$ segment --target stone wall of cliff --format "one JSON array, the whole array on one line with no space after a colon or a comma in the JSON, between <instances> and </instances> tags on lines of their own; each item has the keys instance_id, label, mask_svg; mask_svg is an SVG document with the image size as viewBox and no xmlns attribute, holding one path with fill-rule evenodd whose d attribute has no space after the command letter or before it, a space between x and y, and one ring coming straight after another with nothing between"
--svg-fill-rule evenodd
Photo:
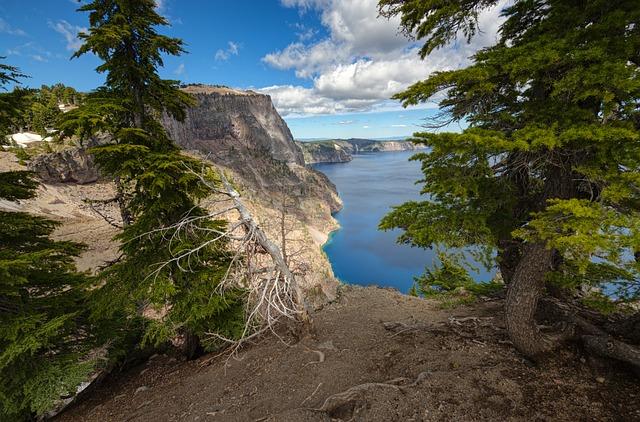
<instances>
[{"instance_id":1,"label":"stone wall of cliff","mask_svg":"<svg viewBox=\"0 0 640 422\"><path fill-rule=\"evenodd\" d=\"M291 239L286 239L292 251L301 251L298 258L307 268L304 275L305 288L309 291L323 292L331 298L337 286L328 261L320 247L327 241L328 233L338 227L332 216L342 205L334 186L325 175L306 166L301 149L296 144L289 129L274 107L269 96L253 92L201 85L195 85L184 88L198 101L195 106L187 110L186 118L182 123L165 116L162 123L173 140L186 151L211 161L232 175L248 205L261 222L262 227L277 241L280 232L278 221L285 206Z\"/></svg>"},{"instance_id":2,"label":"stone wall of cliff","mask_svg":"<svg viewBox=\"0 0 640 422\"><path fill-rule=\"evenodd\" d=\"M339 163L351 161L354 155L365 153L377 152L410 151L424 149L424 147L408 141L381 141L365 139L350 139L346 140L335 140L304 142L296 142L302 151L304 159L306 164L327 163Z\"/></svg>"},{"instance_id":3,"label":"stone wall of cliff","mask_svg":"<svg viewBox=\"0 0 640 422\"><path fill-rule=\"evenodd\" d=\"M302 152L296 144L286 124L278 114L268 96L252 92L205 86L191 86L185 89L196 97L197 105L189 109L185 122L178 122L165 116L162 121L170 135L187 153L211 161L231 176L244 201L262 227L276 243L280 243L281 225L283 210L286 215L288 253L295 253L302 284L310 296L320 302L333 297L338 283L333 276L330 264L321 249L331 231L338 227L331 214L340 209L341 203L334 186L323 174L305 166ZM108 249L104 246L113 236L113 229L101 217L89 209L84 199L103 199L105 193L113 192L113 183L108 180L101 181L91 156L82 148L68 148L62 151L36 156L28 164L43 183L37 198L15 204L0 203L1 208L12 206L11 210L31 212L61 221L60 236L66 240L81 241L90 247L77 262L83 270L93 270L112 258L117 249L115 242ZM0 171L3 164L14 165L15 155L5 152L0 158ZM84 144L96 145L110 141L105 137ZM229 215L230 220L238 217Z\"/></svg>"}]
</instances>

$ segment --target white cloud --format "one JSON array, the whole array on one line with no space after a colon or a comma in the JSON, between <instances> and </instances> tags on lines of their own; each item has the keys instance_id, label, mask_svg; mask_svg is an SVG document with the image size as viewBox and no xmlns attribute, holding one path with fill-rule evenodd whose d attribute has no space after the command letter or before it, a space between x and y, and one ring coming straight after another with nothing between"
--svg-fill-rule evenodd
<instances>
[{"instance_id":1,"label":"white cloud","mask_svg":"<svg viewBox=\"0 0 640 422\"><path fill-rule=\"evenodd\" d=\"M241 45L230 40L226 49L218 49L215 54L214 57L216 61L226 61L232 56L238 56Z\"/></svg>"},{"instance_id":2,"label":"white cloud","mask_svg":"<svg viewBox=\"0 0 640 422\"><path fill-rule=\"evenodd\" d=\"M180 76L184 74L186 70L185 64L183 63L181 63L174 71L173 73L178 76Z\"/></svg>"},{"instance_id":3,"label":"white cloud","mask_svg":"<svg viewBox=\"0 0 640 422\"><path fill-rule=\"evenodd\" d=\"M166 5L166 0L155 0L156 7L156 11L159 13L161 13L165 11Z\"/></svg>"},{"instance_id":4,"label":"white cloud","mask_svg":"<svg viewBox=\"0 0 640 422\"><path fill-rule=\"evenodd\" d=\"M48 62L48 60L44 57L43 56L38 54L35 54L30 56L33 60L35 60L39 62Z\"/></svg>"},{"instance_id":5,"label":"white cloud","mask_svg":"<svg viewBox=\"0 0 640 422\"><path fill-rule=\"evenodd\" d=\"M28 34L23 30L18 28L13 27L10 23L9 23L2 18L0 16L0 33L5 33L10 35L25 36Z\"/></svg>"},{"instance_id":6,"label":"white cloud","mask_svg":"<svg viewBox=\"0 0 640 422\"><path fill-rule=\"evenodd\" d=\"M482 13L479 18L480 32L470 45L461 40L449 47L437 50L424 61L417 56L420 44L399 35L399 17L388 19L378 17L377 0L280 0L285 7L297 7L301 13L316 10L329 34L326 38L311 42L298 36L298 40L282 49L265 55L262 60L271 67L282 70L294 70L297 77L310 80L312 88L296 86L274 86L261 90L272 95L278 110L284 114L319 114L369 110L390 106L389 98L414 83L425 78L434 71L460 68L469 62L469 57L480 48L494 43L501 20L499 13L508 0L502 0L498 7Z\"/></svg>"},{"instance_id":7,"label":"white cloud","mask_svg":"<svg viewBox=\"0 0 640 422\"><path fill-rule=\"evenodd\" d=\"M408 127L408 125L402 124L394 124L396 125L391 125L391 127L396 128L403 128Z\"/></svg>"},{"instance_id":8,"label":"white cloud","mask_svg":"<svg viewBox=\"0 0 640 422\"><path fill-rule=\"evenodd\" d=\"M29 57L32 60L40 62L48 62L53 59L69 58L59 54L55 54L41 47L40 45L33 41L30 41L7 49L5 53L0 54L0 55Z\"/></svg>"},{"instance_id":9,"label":"white cloud","mask_svg":"<svg viewBox=\"0 0 640 422\"><path fill-rule=\"evenodd\" d=\"M78 32L86 32L87 28L76 26L71 24L65 20L61 20L57 22L49 22L49 26L54 30L62 35L65 39L67 44L66 45L67 50L74 51L78 50L82 46L83 42L82 40L78 38Z\"/></svg>"}]
</instances>

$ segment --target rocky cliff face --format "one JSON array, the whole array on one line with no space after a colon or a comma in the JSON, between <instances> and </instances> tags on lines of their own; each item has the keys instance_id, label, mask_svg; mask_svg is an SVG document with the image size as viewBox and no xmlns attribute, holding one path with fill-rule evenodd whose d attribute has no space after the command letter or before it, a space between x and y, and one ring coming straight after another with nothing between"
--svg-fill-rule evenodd
<instances>
[{"instance_id":1,"label":"rocky cliff face","mask_svg":"<svg viewBox=\"0 0 640 422\"><path fill-rule=\"evenodd\" d=\"M244 201L262 227L275 242L280 243L282 230L281 221L286 220L288 255L294 254L301 283L312 302L321 303L328 297L332 299L338 284L334 277L329 262L320 248L337 225L331 214L342 207L334 186L323 174L305 166L302 152L295 143L289 129L274 108L269 97L249 91L243 92L220 87L192 86L185 89L196 97L198 104L187 111L187 118L183 123L164 117L163 123L172 138L188 153L211 161L230 174ZM37 173L43 183L37 198L17 204L0 202L0 208L31 212L61 221L60 238L86 243L89 247L79 262L81 269L91 270L111 259L117 251L117 244L105 245L113 236L114 229L84 203L84 199L102 199L113 195L113 184L109 181L94 183L99 176L91 157L83 149L73 148L36 157L29 163L30 168ZM5 166L18 166L13 154L5 153L0 159L0 172ZM86 146L107 143L106 139L85 140Z\"/></svg>"},{"instance_id":2,"label":"rocky cliff face","mask_svg":"<svg viewBox=\"0 0 640 422\"><path fill-rule=\"evenodd\" d=\"M408 141L380 141L365 139L349 139L347 140L336 140L305 142L296 142L302 151L306 164L325 163L339 163L351 161L354 155L362 153L381 152L404 151L411 151L424 149L424 147Z\"/></svg>"},{"instance_id":3,"label":"rocky cliff face","mask_svg":"<svg viewBox=\"0 0 640 422\"><path fill-rule=\"evenodd\" d=\"M334 141L322 141L320 142L296 142L302 151L305 163L307 164L326 163L342 163L352 161L352 150L350 145L343 145L342 143Z\"/></svg>"},{"instance_id":4,"label":"rocky cliff face","mask_svg":"<svg viewBox=\"0 0 640 422\"><path fill-rule=\"evenodd\" d=\"M99 173L91 155L87 154L85 149L80 148L71 148L56 152L39 155L29 162L28 168L36 174L41 181L48 183L70 183L85 184L97 181L99 177Z\"/></svg>"},{"instance_id":5,"label":"rocky cliff face","mask_svg":"<svg viewBox=\"0 0 640 422\"><path fill-rule=\"evenodd\" d=\"M241 91L225 88L197 85L183 89L196 97L197 105L189 110L186 119L182 124L166 117L163 122L170 135L179 145L188 150L197 150L211 153L214 159L224 162L235 163L242 158L242 153L260 153L279 161L304 165L301 151L294 144L292 135L286 124L276 111L269 96L249 91Z\"/></svg>"},{"instance_id":6,"label":"rocky cliff face","mask_svg":"<svg viewBox=\"0 0 640 422\"><path fill-rule=\"evenodd\" d=\"M341 205L334 186L323 174L306 168L302 152L295 142L289 129L274 107L269 96L249 91L241 91L225 88L200 85L194 85L184 89L196 98L197 105L189 109L184 122L178 122L165 116L163 124L174 141L185 150L195 152L232 171L245 182L245 188L261 196L272 196L283 191L291 193L298 199L315 199L327 204L331 212L337 211Z\"/></svg>"},{"instance_id":7,"label":"rocky cliff face","mask_svg":"<svg viewBox=\"0 0 640 422\"><path fill-rule=\"evenodd\" d=\"M269 96L249 91L240 91L227 88L197 85L184 88L197 99L197 105L187 110L185 122L178 122L165 115L163 124L173 140L186 151L207 159L233 174L234 182L240 186L243 196L263 227L274 240L278 240L281 233L277 225L284 207L292 239L286 239L292 250L302 250L299 259L307 268L304 275L304 287L310 292L323 292L331 298L337 284L332 273L330 265L320 247L327 239L329 232L335 229L337 225L331 214L341 208L341 202L334 186L325 175L305 166L303 155L286 124L276 111Z\"/></svg>"}]
</instances>

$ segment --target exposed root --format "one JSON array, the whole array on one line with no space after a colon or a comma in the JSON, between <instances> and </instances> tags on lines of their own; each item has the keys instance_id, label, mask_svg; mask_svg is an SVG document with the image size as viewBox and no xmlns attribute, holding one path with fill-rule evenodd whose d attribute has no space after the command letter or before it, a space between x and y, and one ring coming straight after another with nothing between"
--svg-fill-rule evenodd
<instances>
[{"instance_id":1,"label":"exposed root","mask_svg":"<svg viewBox=\"0 0 640 422\"><path fill-rule=\"evenodd\" d=\"M441 324L427 324L421 323L409 324L401 322L382 322L385 329L394 333L389 337L394 337L405 333L418 331L422 331L436 333L446 333L449 331Z\"/></svg>"},{"instance_id":2,"label":"exposed root","mask_svg":"<svg viewBox=\"0 0 640 422\"><path fill-rule=\"evenodd\" d=\"M326 398L322 406L316 410L324 412L328 415L333 418L350 420L364 409L367 405L367 400L366 396L370 391L378 389L391 390L398 392L403 393L408 389L420 385L427 377L431 375L431 371L420 372L414 381L409 384L406 384L411 380L407 378L398 378L382 383L366 383L354 386L342 392L334 394Z\"/></svg>"},{"instance_id":3,"label":"exposed root","mask_svg":"<svg viewBox=\"0 0 640 422\"><path fill-rule=\"evenodd\" d=\"M401 391L397 385L382 383L366 383L352 387L345 391L329 396L318 410L324 412L333 418L344 419L351 418L359 413L366 405L366 393L371 390L376 389L391 389L397 391Z\"/></svg>"},{"instance_id":4,"label":"exposed root","mask_svg":"<svg viewBox=\"0 0 640 422\"><path fill-rule=\"evenodd\" d=\"M319 383L315 390L300 403L300 407L301 406L313 397L318 391L323 384L324 383Z\"/></svg>"},{"instance_id":5,"label":"exposed root","mask_svg":"<svg viewBox=\"0 0 640 422\"><path fill-rule=\"evenodd\" d=\"M586 336L582 336L582 340L587 350L600 356L618 360L626 363L632 366L635 370L636 374L640 376L640 349L615 339L609 336L598 336L588 335Z\"/></svg>"}]
</instances>

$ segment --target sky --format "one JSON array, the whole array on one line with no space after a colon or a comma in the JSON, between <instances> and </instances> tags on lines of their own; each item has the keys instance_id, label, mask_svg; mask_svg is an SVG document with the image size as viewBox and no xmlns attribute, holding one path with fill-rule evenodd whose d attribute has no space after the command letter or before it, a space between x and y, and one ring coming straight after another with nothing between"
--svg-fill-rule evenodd
<instances>
[{"instance_id":1,"label":"sky","mask_svg":"<svg viewBox=\"0 0 640 422\"><path fill-rule=\"evenodd\" d=\"M427 118L436 112L436 104L430 103L404 109L392 96L435 71L456 69L466 65L474 51L494 43L501 19L499 14L504 2L480 15L479 25L482 32L469 44L461 39L421 60L417 52L420 44L399 34L399 19L379 18L375 0L157 0L157 12L166 16L172 26L160 30L163 34L184 39L188 53L179 57L166 57L161 77L180 80L185 83L219 84L241 89L251 89L270 95L277 109L287 122L297 139L324 138L377 138L406 137L419 130ZM88 15L77 11L79 0L0 0L0 56L6 56L4 62L18 67L31 77L23 83L33 87L60 82L83 91L91 90L103 84L104 76L94 72L100 61L92 55L69 59L81 44L76 35L88 27ZM460 129L456 124L450 130Z\"/></svg>"}]
</instances>

